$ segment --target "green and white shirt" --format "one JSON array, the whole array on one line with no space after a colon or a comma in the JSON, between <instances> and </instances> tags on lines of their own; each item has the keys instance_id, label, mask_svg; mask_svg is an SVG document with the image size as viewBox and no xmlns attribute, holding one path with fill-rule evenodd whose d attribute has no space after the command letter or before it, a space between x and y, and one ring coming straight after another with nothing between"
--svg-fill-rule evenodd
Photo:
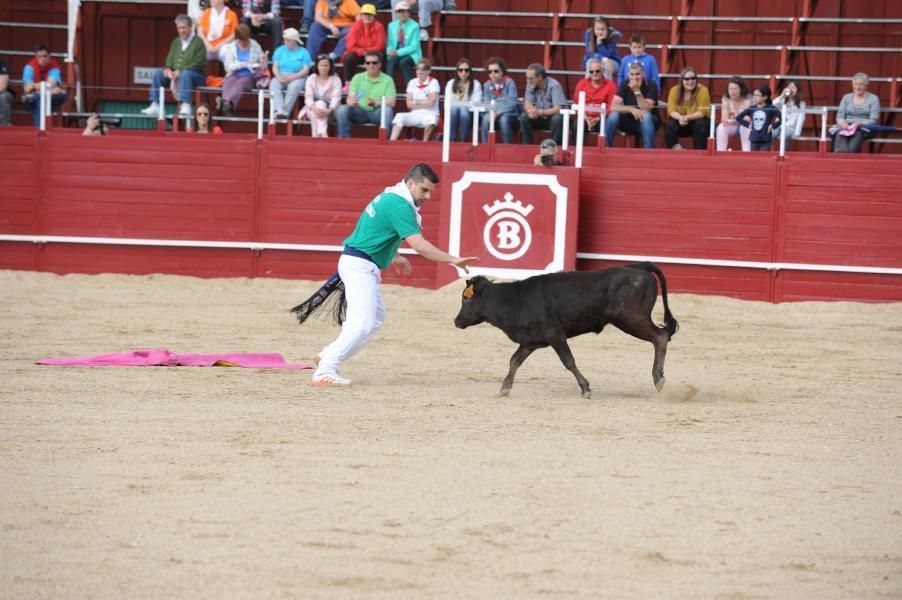
<instances>
[{"instance_id":1,"label":"green and white shirt","mask_svg":"<svg viewBox=\"0 0 902 600\"><path fill-rule=\"evenodd\" d=\"M369 255L381 269L387 268L398 251L402 240L411 235L421 233L420 216L406 185L403 181L398 184L385 190L371 201L361 215L353 232L343 243Z\"/></svg>"}]
</instances>

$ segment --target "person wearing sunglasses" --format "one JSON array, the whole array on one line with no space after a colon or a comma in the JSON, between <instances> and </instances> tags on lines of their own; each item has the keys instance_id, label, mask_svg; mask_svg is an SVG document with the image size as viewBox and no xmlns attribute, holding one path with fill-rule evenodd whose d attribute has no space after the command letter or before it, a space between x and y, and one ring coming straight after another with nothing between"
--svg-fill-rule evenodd
<instances>
[{"instance_id":1,"label":"person wearing sunglasses","mask_svg":"<svg viewBox=\"0 0 902 600\"><path fill-rule=\"evenodd\" d=\"M398 140L404 127L424 128L423 140L429 140L438 121L439 111L438 99L440 90L440 86L437 80L431 76L431 62L423 57L418 63L416 69L417 77L408 84L406 91L406 105L410 112L397 113L392 122L391 140Z\"/></svg>"},{"instance_id":2,"label":"person wearing sunglasses","mask_svg":"<svg viewBox=\"0 0 902 600\"><path fill-rule=\"evenodd\" d=\"M495 105L489 111L494 110L495 118L495 127L499 129L501 133L502 143L510 144L517 117L518 107L518 92L516 84L507 74L507 64L501 57L492 57L486 63L486 70L488 74L488 79L483 86L483 101ZM481 126L481 140L483 144L487 142L490 118L491 113L487 112Z\"/></svg>"},{"instance_id":3,"label":"person wearing sunglasses","mask_svg":"<svg viewBox=\"0 0 902 600\"><path fill-rule=\"evenodd\" d=\"M588 76L578 82L573 95L573 103L578 103L581 92L585 92L585 102L587 106L585 121L586 132L599 133L601 117L600 105L606 105L606 115L610 114L611 107L616 90L616 86L613 81L604 77L603 59L594 58L587 61Z\"/></svg>"},{"instance_id":4,"label":"person wearing sunglasses","mask_svg":"<svg viewBox=\"0 0 902 600\"><path fill-rule=\"evenodd\" d=\"M195 110L195 117L193 125L189 121L189 126L194 133L201 134L223 134L222 129L218 126L211 126L211 109L209 105L205 103L200 103Z\"/></svg>"},{"instance_id":5,"label":"person wearing sunglasses","mask_svg":"<svg viewBox=\"0 0 902 600\"><path fill-rule=\"evenodd\" d=\"M420 34L420 25L410 17L410 6L406 1L402 0L395 5L395 12L398 17L389 23L387 33L387 61L386 72L389 77L393 77L395 71L400 68L404 81L405 87L414 77L414 67L422 57Z\"/></svg>"},{"instance_id":6,"label":"person wearing sunglasses","mask_svg":"<svg viewBox=\"0 0 902 600\"><path fill-rule=\"evenodd\" d=\"M364 124L368 123L388 127L393 118L397 92L393 79L381 71L381 56L379 52L371 51L365 54L364 61L366 71L355 75L350 84L346 103L337 108L336 115L338 126L338 138L349 138L351 123ZM383 98L385 98L385 115L381 108Z\"/></svg>"},{"instance_id":7,"label":"person wearing sunglasses","mask_svg":"<svg viewBox=\"0 0 902 600\"><path fill-rule=\"evenodd\" d=\"M451 97L450 121L451 141L469 141L471 133L472 119L472 114L469 109L472 103L482 101L482 86L472 75L472 65L468 58L461 58L456 64L456 77L452 77L446 84L445 95Z\"/></svg>"},{"instance_id":8,"label":"person wearing sunglasses","mask_svg":"<svg viewBox=\"0 0 902 600\"><path fill-rule=\"evenodd\" d=\"M701 150L706 148L710 127L710 113L711 97L707 87L699 83L697 73L694 68L687 66L682 70L678 84L672 87L668 95L668 117L664 130L666 148L683 149L678 142L680 137L692 136L694 149Z\"/></svg>"}]
</instances>

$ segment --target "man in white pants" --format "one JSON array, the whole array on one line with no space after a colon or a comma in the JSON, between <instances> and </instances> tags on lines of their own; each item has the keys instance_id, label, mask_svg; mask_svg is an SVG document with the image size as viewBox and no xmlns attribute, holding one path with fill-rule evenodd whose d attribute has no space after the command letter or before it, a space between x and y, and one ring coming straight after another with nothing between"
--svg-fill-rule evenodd
<instances>
[{"instance_id":1,"label":"man in white pants","mask_svg":"<svg viewBox=\"0 0 902 600\"><path fill-rule=\"evenodd\" d=\"M384 322L386 312L380 289L381 270L391 265L404 275L412 271L409 261L397 252L402 240L423 257L436 262L449 263L467 272L469 264L478 259L474 257L459 258L441 251L422 236L420 206L429 199L439 177L425 162L412 167L401 182L385 190L371 201L361 215L353 233L344 242L344 250L338 264L338 272L344 284L347 303L347 314L338 338L324 348L318 356L318 366L312 378L313 385L351 385L351 380L341 376L339 369L342 363L356 354L369 342Z\"/></svg>"}]
</instances>

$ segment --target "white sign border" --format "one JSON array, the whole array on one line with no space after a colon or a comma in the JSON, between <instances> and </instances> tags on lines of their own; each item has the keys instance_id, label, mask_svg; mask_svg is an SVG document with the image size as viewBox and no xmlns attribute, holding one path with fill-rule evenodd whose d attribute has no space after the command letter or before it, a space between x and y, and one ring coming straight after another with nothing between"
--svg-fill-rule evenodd
<instances>
[{"instance_id":1,"label":"white sign border","mask_svg":"<svg viewBox=\"0 0 902 600\"><path fill-rule=\"evenodd\" d=\"M489 275L503 278L520 279L541 274L564 270L567 226L568 188L561 184L557 176L553 174L543 174L508 172L472 171L464 171L463 176L451 185L451 208L448 253L460 257L462 203L464 192L474 183L509 184L542 186L550 189L556 198L555 212L554 248L552 261L542 269L508 269L497 267L480 267L475 264L468 266L472 275Z\"/></svg>"}]
</instances>

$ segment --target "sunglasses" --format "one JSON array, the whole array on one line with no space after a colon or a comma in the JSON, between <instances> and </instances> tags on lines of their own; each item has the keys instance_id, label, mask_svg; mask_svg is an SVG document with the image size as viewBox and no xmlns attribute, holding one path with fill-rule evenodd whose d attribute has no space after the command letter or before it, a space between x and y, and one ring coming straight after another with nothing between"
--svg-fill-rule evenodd
<instances>
[{"instance_id":1,"label":"sunglasses","mask_svg":"<svg viewBox=\"0 0 902 600\"><path fill-rule=\"evenodd\" d=\"M395 13L408 13L409 11L410 10L404 9L396 9Z\"/></svg>"},{"instance_id":2,"label":"sunglasses","mask_svg":"<svg viewBox=\"0 0 902 600\"><path fill-rule=\"evenodd\" d=\"M380 64L380 61L365 61L365 63L363 64L370 65L376 65Z\"/></svg>"},{"instance_id":3,"label":"sunglasses","mask_svg":"<svg viewBox=\"0 0 902 600\"><path fill-rule=\"evenodd\" d=\"M687 76L683 78L685 82L686 81L693 81L697 80L697 76Z\"/></svg>"},{"instance_id":4,"label":"sunglasses","mask_svg":"<svg viewBox=\"0 0 902 600\"><path fill-rule=\"evenodd\" d=\"M488 72L491 73L501 73L501 70L499 69L488 69Z\"/></svg>"},{"instance_id":5,"label":"sunglasses","mask_svg":"<svg viewBox=\"0 0 902 600\"><path fill-rule=\"evenodd\" d=\"M198 112L197 111L196 116L210 116L210 113L208 112Z\"/></svg>"},{"instance_id":6,"label":"sunglasses","mask_svg":"<svg viewBox=\"0 0 902 600\"><path fill-rule=\"evenodd\" d=\"M591 74L598 74L602 73L602 70L589 70L588 72Z\"/></svg>"},{"instance_id":7,"label":"sunglasses","mask_svg":"<svg viewBox=\"0 0 902 600\"><path fill-rule=\"evenodd\" d=\"M471 72L471 69L469 68L457 68L457 71L460 72Z\"/></svg>"}]
</instances>

